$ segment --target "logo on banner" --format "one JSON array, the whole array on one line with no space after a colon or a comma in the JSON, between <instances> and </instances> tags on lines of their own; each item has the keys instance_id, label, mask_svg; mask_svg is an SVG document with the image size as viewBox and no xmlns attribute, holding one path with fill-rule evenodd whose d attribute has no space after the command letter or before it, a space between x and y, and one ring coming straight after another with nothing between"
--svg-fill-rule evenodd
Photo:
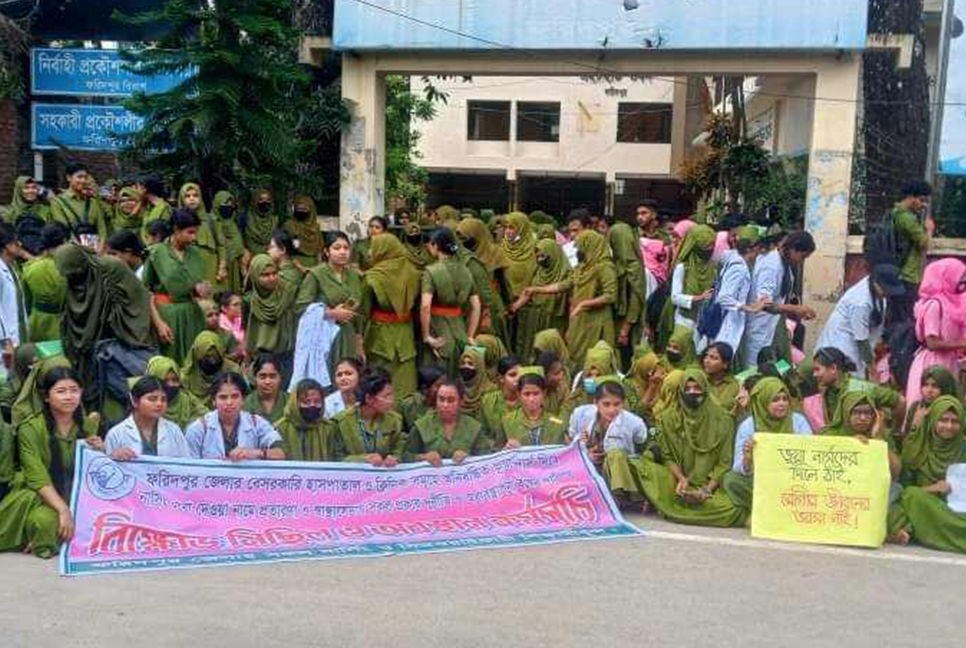
<instances>
[{"instance_id":1,"label":"logo on banner","mask_svg":"<svg viewBox=\"0 0 966 648\"><path fill-rule=\"evenodd\" d=\"M111 501L123 498L133 490L136 484L135 477L126 473L119 464L107 457L101 457L93 461L87 476L87 486L91 493L100 500Z\"/></svg>"}]
</instances>

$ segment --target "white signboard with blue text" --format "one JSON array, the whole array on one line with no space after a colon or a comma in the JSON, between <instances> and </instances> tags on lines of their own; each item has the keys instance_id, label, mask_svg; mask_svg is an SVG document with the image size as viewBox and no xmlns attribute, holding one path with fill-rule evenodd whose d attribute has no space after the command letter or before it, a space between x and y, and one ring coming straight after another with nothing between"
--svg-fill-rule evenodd
<instances>
[{"instance_id":1,"label":"white signboard with blue text","mask_svg":"<svg viewBox=\"0 0 966 648\"><path fill-rule=\"evenodd\" d=\"M121 106L111 106L80 104L56 104L34 103L31 107L32 136L31 140L33 149L55 149L61 147L78 150L117 151L123 147L115 135L138 132L143 126L145 120Z\"/></svg>"},{"instance_id":2,"label":"white signboard with blue text","mask_svg":"<svg viewBox=\"0 0 966 648\"><path fill-rule=\"evenodd\" d=\"M137 92L149 94L167 91L181 83L192 75L192 70L177 74L143 76L127 69L131 65L123 61L118 50L41 48L33 48L31 52L31 93L37 95L128 97Z\"/></svg>"},{"instance_id":3,"label":"white signboard with blue text","mask_svg":"<svg viewBox=\"0 0 966 648\"><path fill-rule=\"evenodd\" d=\"M949 55L943 113L942 134L939 151L939 172L948 175L966 175L966 34L961 34L949 41ZM960 18L966 18L963 14L964 2L955 3Z\"/></svg>"}]
</instances>

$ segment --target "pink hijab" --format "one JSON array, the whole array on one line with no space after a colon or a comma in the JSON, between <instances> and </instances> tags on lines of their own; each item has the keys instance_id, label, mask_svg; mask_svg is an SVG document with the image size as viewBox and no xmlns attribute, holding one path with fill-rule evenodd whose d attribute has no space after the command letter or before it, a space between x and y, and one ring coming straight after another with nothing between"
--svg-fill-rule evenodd
<instances>
[{"instance_id":1,"label":"pink hijab","mask_svg":"<svg viewBox=\"0 0 966 648\"><path fill-rule=\"evenodd\" d=\"M959 321L966 319L966 295L957 291L958 285L966 271L966 264L956 258L947 258L932 262L926 266L921 284L919 288L919 299L915 305L916 331L918 337L924 340L924 315L926 303L935 300L940 303L943 317Z\"/></svg>"},{"instance_id":2,"label":"pink hijab","mask_svg":"<svg viewBox=\"0 0 966 648\"><path fill-rule=\"evenodd\" d=\"M712 258L712 262L718 262L730 248L729 241L730 232L727 230L717 232Z\"/></svg>"},{"instance_id":3,"label":"pink hijab","mask_svg":"<svg viewBox=\"0 0 966 648\"><path fill-rule=\"evenodd\" d=\"M655 278L658 282L663 283L667 281L668 275L668 265L670 254L667 244L663 240L641 237L639 241L640 252L646 268Z\"/></svg>"},{"instance_id":4,"label":"pink hijab","mask_svg":"<svg viewBox=\"0 0 966 648\"><path fill-rule=\"evenodd\" d=\"M675 236L679 239L683 239L689 230L698 224L690 219L686 219L677 222L672 230Z\"/></svg>"}]
</instances>

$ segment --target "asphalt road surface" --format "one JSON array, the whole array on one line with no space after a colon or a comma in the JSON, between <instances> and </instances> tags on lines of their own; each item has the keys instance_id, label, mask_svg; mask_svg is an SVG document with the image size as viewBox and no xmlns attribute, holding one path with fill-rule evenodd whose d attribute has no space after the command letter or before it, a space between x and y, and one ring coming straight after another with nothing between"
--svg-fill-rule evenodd
<instances>
[{"instance_id":1,"label":"asphalt road surface","mask_svg":"<svg viewBox=\"0 0 966 648\"><path fill-rule=\"evenodd\" d=\"M671 525L655 518L630 517L649 534L638 538L372 559L354 559L63 578L57 575L57 562L10 554L0 555L0 648L155 646L197 648L385 646L395 648L438 648L544 646L561 647L754 646L951 646L963 643L963 595L966 591L966 557L914 548L887 547L876 551L769 542L753 539L742 529L717 530Z\"/></svg>"}]
</instances>

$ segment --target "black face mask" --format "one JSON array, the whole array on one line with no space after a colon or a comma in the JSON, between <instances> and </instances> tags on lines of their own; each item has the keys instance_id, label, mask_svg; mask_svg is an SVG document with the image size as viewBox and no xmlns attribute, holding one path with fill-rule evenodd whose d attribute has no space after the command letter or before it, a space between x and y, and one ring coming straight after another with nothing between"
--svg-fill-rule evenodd
<instances>
[{"instance_id":1,"label":"black face mask","mask_svg":"<svg viewBox=\"0 0 966 648\"><path fill-rule=\"evenodd\" d=\"M307 220L309 217L309 212L306 210L294 210L293 214L296 220L303 221Z\"/></svg>"},{"instance_id":2,"label":"black face mask","mask_svg":"<svg viewBox=\"0 0 966 648\"><path fill-rule=\"evenodd\" d=\"M261 214L268 214L271 209L271 203L267 202L259 202L257 205L257 211Z\"/></svg>"},{"instance_id":3,"label":"black face mask","mask_svg":"<svg viewBox=\"0 0 966 648\"><path fill-rule=\"evenodd\" d=\"M464 383L469 383L475 378L477 374L477 370L472 367L459 367L459 373L461 378Z\"/></svg>"},{"instance_id":4,"label":"black face mask","mask_svg":"<svg viewBox=\"0 0 966 648\"><path fill-rule=\"evenodd\" d=\"M682 400L685 406L691 409L697 409L702 403L704 399L704 394L684 393L682 396Z\"/></svg>"},{"instance_id":5,"label":"black face mask","mask_svg":"<svg viewBox=\"0 0 966 648\"><path fill-rule=\"evenodd\" d=\"M322 412L322 408L318 406L308 406L304 407L300 406L299 409L300 414L305 422L314 423L320 419Z\"/></svg>"},{"instance_id":6,"label":"black face mask","mask_svg":"<svg viewBox=\"0 0 966 648\"><path fill-rule=\"evenodd\" d=\"M577 250L576 255L576 256L578 263L582 263L586 260L586 256L584 252L580 250Z\"/></svg>"},{"instance_id":7,"label":"black face mask","mask_svg":"<svg viewBox=\"0 0 966 648\"><path fill-rule=\"evenodd\" d=\"M219 212L220 216L227 219L232 217L235 211L235 207L230 205L221 205L219 208Z\"/></svg>"},{"instance_id":8,"label":"black face mask","mask_svg":"<svg viewBox=\"0 0 966 648\"><path fill-rule=\"evenodd\" d=\"M222 363L221 359L204 357L198 363L203 373L210 375L217 373L221 369Z\"/></svg>"},{"instance_id":9,"label":"black face mask","mask_svg":"<svg viewBox=\"0 0 966 648\"><path fill-rule=\"evenodd\" d=\"M666 353L667 359L672 363L676 363L680 362L683 358L683 354L679 351L667 350Z\"/></svg>"},{"instance_id":10,"label":"black face mask","mask_svg":"<svg viewBox=\"0 0 966 648\"><path fill-rule=\"evenodd\" d=\"M463 242L463 246L468 250L472 251L476 249L477 244L475 238L467 237Z\"/></svg>"},{"instance_id":11,"label":"black face mask","mask_svg":"<svg viewBox=\"0 0 966 648\"><path fill-rule=\"evenodd\" d=\"M164 385L164 390L167 400L169 404L174 403L177 399L180 393L180 386Z\"/></svg>"},{"instance_id":12,"label":"black face mask","mask_svg":"<svg viewBox=\"0 0 966 648\"><path fill-rule=\"evenodd\" d=\"M548 257L537 257L536 260L537 263L540 267L547 268L551 265L551 259Z\"/></svg>"}]
</instances>

